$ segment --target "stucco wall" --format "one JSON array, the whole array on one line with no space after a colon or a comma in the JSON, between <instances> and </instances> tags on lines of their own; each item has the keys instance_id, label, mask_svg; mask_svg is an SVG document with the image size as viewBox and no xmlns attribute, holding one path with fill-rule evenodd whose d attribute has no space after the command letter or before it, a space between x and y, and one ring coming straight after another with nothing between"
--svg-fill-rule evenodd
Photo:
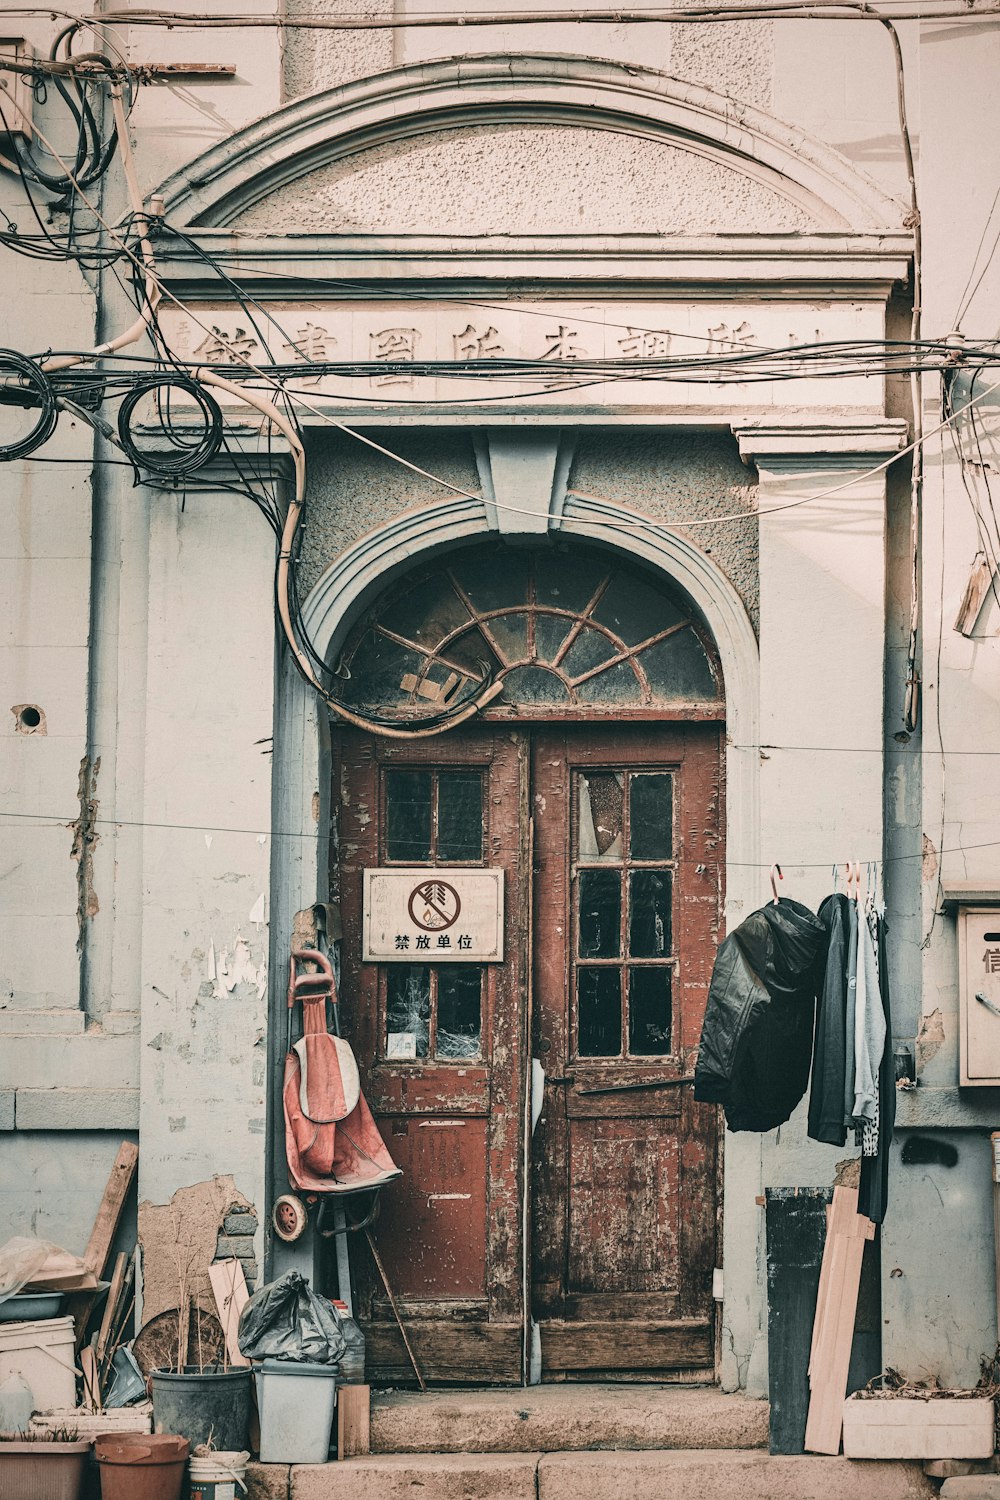
<instances>
[{"instance_id":1,"label":"stucco wall","mask_svg":"<svg viewBox=\"0 0 1000 1500\"><path fill-rule=\"evenodd\" d=\"M641 514L678 522L694 503L700 518L751 510L755 495L755 473L741 461L734 438L714 433L676 435L630 431L622 434L582 432L576 444L569 488L604 495ZM404 511L442 498L442 488L348 437L315 435L310 444L310 512L303 546L302 589L307 593L330 562L365 535ZM481 487L471 433L398 432L374 434L404 458L448 482L478 495ZM681 530L727 574L755 622L759 615L756 520Z\"/></svg>"},{"instance_id":2,"label":"stucco wall","mask_svg":"<svg viewBox=\"0 0 1000 1500\"><path fill-rule=\"evenodd\" d=\"M299 231L495 234L610 233L693 233L728 229L807 230L818 226L813 215L751 176L692 151L604 129L550 125L480 125L437 131L363 151L276 191L234 222L245 233L275 233L292 224Z\"/></svg>"}]
</instances>

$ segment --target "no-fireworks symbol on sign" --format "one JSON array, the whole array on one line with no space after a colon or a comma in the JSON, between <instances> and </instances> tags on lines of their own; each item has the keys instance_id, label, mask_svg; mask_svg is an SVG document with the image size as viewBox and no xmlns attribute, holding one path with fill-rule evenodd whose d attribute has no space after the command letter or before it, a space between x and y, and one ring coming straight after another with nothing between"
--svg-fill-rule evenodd
<instances>
[{"instance_id":1,"label":"no-fireworks symbol on sign","mask_svg":"<svg viewBox=\"0 0 1000 1500\"><path fill-rule=\"evenodd\" d=\"M424 866L366 869L363 874L363 958L365 962L391 963L495 963L503 960L504 871L498 868L448 866L440 869Z\"/></svg>"},{"instance_id":2,"label":"no-fireworks symbol on sign","mask_svg":"<svg viewBox=\"0 0 1000 1500\"><path fill-rule=\"evenodd\" d=\"M417 885L409 896L408 913L415 925L427 932L442 932L453 926L461 911L461 899L453 885L439 880L426 880Z\"/></svg>"}]
</instances>

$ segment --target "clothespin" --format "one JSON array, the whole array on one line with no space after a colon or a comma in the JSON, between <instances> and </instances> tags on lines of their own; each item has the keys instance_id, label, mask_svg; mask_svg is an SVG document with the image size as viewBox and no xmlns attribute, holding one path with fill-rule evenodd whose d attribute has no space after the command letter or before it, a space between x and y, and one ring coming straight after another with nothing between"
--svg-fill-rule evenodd
<instances>
[{"instance_id":1,"label":"clothespin","mask_svg":"<svg viewBox=\"0 0 1000 1500\"><path fill-rule=\"evenodd\" d=\"M783 880L784 878L779 864L776 863L771 866L770 876L770 880L773 896L773 904L776 905L780 902L777 888L777 880Z\"/></svg>"}]
</instances>

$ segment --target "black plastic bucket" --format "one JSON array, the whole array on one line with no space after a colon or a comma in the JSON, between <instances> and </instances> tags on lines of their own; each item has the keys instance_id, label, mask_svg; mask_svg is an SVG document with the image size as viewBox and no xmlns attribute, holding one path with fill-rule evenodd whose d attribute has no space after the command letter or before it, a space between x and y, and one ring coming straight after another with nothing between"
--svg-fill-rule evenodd
<instances>
[{"instance_id":1,"label":"black plastic bucket","mask_svg":"<svg viewBox=\"0 0 1000 1500\"><path fill-rule=\"evenodd\" d=\"M199 1367L187 1365L183 1372L153 1371L152 1388L154 1433L177 1433L189 1440L192 1450L202 1444L210 1444L215 1450L238 1451L247 1449L251 1406L251 1372L249 1367L225 1370L220 1366Z\"/></svg>"}]
</instances>

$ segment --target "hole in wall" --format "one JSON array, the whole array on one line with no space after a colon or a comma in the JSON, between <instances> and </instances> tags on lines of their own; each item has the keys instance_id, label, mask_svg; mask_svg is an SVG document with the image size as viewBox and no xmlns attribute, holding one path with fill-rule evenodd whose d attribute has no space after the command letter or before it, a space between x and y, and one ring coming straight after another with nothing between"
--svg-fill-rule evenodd
<instances>
[{"instance_id":1,"label":"hole in wall","mask_svg":"<svg viewBox=\"0 0 1000 1500\"><path fill-rule=\"evenodd\" d=\"M17 732L24 734L47 734L45 713L35 704L20 704L12 706Z\"/></svg>"}]
</instances>

